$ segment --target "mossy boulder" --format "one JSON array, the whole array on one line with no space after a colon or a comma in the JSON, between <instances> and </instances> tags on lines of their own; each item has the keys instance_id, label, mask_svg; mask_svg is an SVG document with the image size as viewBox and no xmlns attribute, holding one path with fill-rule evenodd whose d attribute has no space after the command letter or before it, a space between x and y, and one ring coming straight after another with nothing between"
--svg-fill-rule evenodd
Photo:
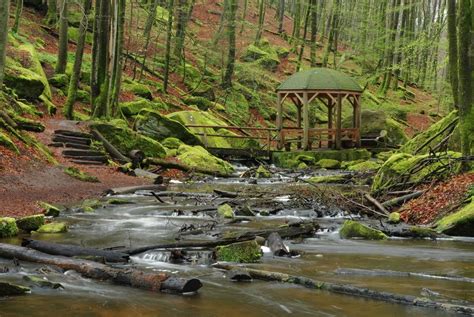
<instances>
[{"instance_id":1,"label":"mossy boulder","mask_svg":"<svg viewBox=\"0 0 474 317\"><path fill-rule=\"evenodd\" d=\"M162 115L158 112L150 109L145 109L138 114L135 126L136 130L140 133L159 141L163 140L170 137L176 138L189 145L200 145L202 144L199 138L195 135L179 121L170 118Z\"/></svg>"},{"instance_id":2,"label":"mossy boulder","mask_svg":"<svg viewBox=\"0 0 474 317\"><path fill-rule=\"evenodd\" d=\"M49 204L45 202L39 202L38 204L42 209L42 211L45 216L52 217L58 217L60 214L61 210L57 207L53 205Z\"/></svg>"},{"instance_id":3,"label":"mossy boulder","mask_svg":"<svg viewBox=\"0 0 474 317\"><path fill-rule=\"evenodd\" d=\"M177 158L184 164L192 168L193 167L208 171L210 173L215 173L223 175L231 175L234 171L233 166L229 163L225 161L210 154L207 150L200 146L191 146L183 144L178 149L177 154Z\"/></svg>"},{"instance_id":4,"label":"mossy boulder","mask_svg":"<svg viewBox=\"0 0 474 317\"><path fill-rule=\"evenodd\" d=\"M129 152L133 150L140 150L148 157L166 157L166 150L159 142L149 137L136 132L127 127L125 122L113 122L105 123L99 123L91 125L91 128L96 129L124 155L128 155Z\"/></svg>"},{"instance_id":5,"label":"mossy boulder","mask_svg":"<svg viewBox=\"0 0 474 317\"><path fill-rule=\"evenodd\" d=\"M299 155L296 157L296 161L303 163L305 163L309 165L314 165L316 160L313 156L305 155Z\"/></svg>"},{"instance_id":6,"label":"mossy boulder","mask_svg":"<svg viewBox=\"0 0 474 317\"><path fill-rule=\"evenodd\" d=\"M91 99L91 96L89 92L88 91L79 89L78 91L77 89L76 97L77 101L84 103L89 103Z\"/></svg>"},{"instance_id":7,"label":"mossy boulder","mask_svg":"<svg viewBox=\"0 0 474 317\"><path fill-rule=\"evenodd\" d=\"M459 172L462 164L458 161L453 161L452 158L457 158L461 157L461 153L452 152L448 152L448 155L441 156L436 160L429 160L429 154L415 156L407 153L397 153L391 156L381 167L374 178L371 190L373 193L377 193L396 185L403 181L411 183L419 183L423 181L428 181L433 178L442 179ZM449 162L451 169L444 169L444 172L438 171L440 167L446 166ZM419 168L415 168L423 160L426 162Z\"/></svg>"},{"instance_id":8,"label":"mossy boulder","mask_svg":"<svg viewBox=\"0 0 474 317\"><path fill-rule=\"evenodd\" d=\"M341 238L346 239L357 238L369 240L382 240L389 239L387 235L380 231L369 227L358 222L350 220L346 220L341 228L339 232Z\"/></svg>"},{"instance_id":9,"label":"mossy boulder","mask_svg":"<svg viewBox=\"0 0 474 317\"><path fill-rule=\"evenodd\" d=\"M260 245L254 240L248 241L222 246L217 247L216 251L217 259L220 261L234 262L241 263L254 263L259 261L262 255Z\"/></svg>"},{"instance_id":10,"label":"mossy boulder","mask_svg":"<svg viewBox=\"0 0 474 317\"><path fill-rule=\"evenodd\" d=\"M425 154L429 153L430 149L434 146L440 143L452 130L456 128L457 122L459 117L458 115L458 111L453 111L445 117L431 126L431 127L424 131L418 134L403 145L399 150L401 152L411 154L415 154L415 152L418 151L416 154ZM428 143L423 149L419 150L419 149L428 142Z\"/></svg>"},{"instance_id":11,"label":"mossy boulder","mask_svg":"<svg viewBox=\"0 0 474 317\"><path fill-rule=\"evenodd\" d=\"M125 116L129 117L137 115L140 111L147 108L152 109L153 105L149 100L145 99L139 99L133 101L120 103L119 106L122 112Z\"/></svg>"},{"instance_id":12,"label":"mossy boulder","mask_svg":"<svg viewBox=\"0 0 474 317\"><path fill-rule=\"evenodd\" d=\"M297 158L301 159L302 157L306 158L302 161L308 161L312 157L316 163L322 159L329 159L336 160L340 162L346 161L367 160L371 158L371 153L365 149L344 149L342 150L334 150L316 151L294 152L277 152L273 153L272 158L273 163L279 167L290 168L297 167L301 161L297 160Z\"/></svg>"},{"instance_id":13,"label":"mossy boulder","mask_svg":"<svg viewBox=\"0 0 474 317\"><path fill-rule=\"evenodd\" d=\"M340 161L332 159L322 159L317 162L317 164L318 166L325 169L338 169L342 166L341 165Z\"/></svg>"},{"instance_id":14,"label":"mossy boulder","mask_svg":"<svg viewBox=\"0 0 474 317\"><path fill-rule=\"evenodd\" d=\"M366 161L351 165L347 167L347 170L352 171L361 172L365 172L374 170L378 170L382 165L380 162L374 161L368 160L370 161Z\"/></svg>"},{"instance_id":15,"label":"mossy boulder","mask_svg":"<svg viewBox=\"0 0 474 317\"><path fill-rule=\"evenodd\" d=\"M436 231L449 235L474 237L474 198L471 197L471 202L462 208L458 211L444 217L439 220L436 224Z\"/></svg>"},{"instance_id":16,"label":"mossy boulder","mask_svg":"<svg viewBox=\"0 0 474 317\"><path fill-rule=\"evenodd\" d=\"M0 238L4 238L16 236L18 234L19 230L17 226L16 222L14 218L6 217L2 217L4 218L0 218Z\"/></svg>"},{"instance_id":17,"label":"mossy boulder","mask_svg":"<svg viewBox=\"0 0 474 317\"><path fill-rule=\"evenodd\" d=\"M256 171L256 177L259 178L271 178L272 174L271 172L262 165L260 165Z\"/></svg>"},{"instance_id":18,"label":"mossy boulder","mask_svg":"<svg viewBox=\"0 0 474 317\"><path fill-rule=\"evenodd\" d=\"M9 136L5 133L3 133L0 129L0 146L2 146L14 152L19 154L20 153L17 147L13 142Z\"/></svg>"},{"instance_id":19,"label":"mossy boulder","mask_svg":"<svg viewBox=\"0 0 474 317\"><path fill-rule=\"evenodd\" d=\"M17 227L22 230L28 232L34 231L39 229L45 222L44 215L42 214L38 214L40 215L34 215L21 218L16 220Z\"/></svg>"},{"instance_id":20,"label":"mossy boulder","mask_svg":"<svg viewBox=\"0 0 474 317\"><path fill-rule=\"evenodd\" d=\"M37 230L35 231L38 233L46 233L53 234L60 233L64 233L68 231L68 227L66 223L60 222L55 222L47 224L46 224L42 226Z\"/></svg>"},{"instance_id":21,"label":"mossy boulder","mask_svg":"<svg viewBox=\"0 0 474 317\"><path fill-rule=\"evenodd\" d=\"M171 137L169 137L162 141L161 140L161 144L168 149L178 149L183 143L182 141L177 138Z\"/></svg>"},{"instance_id":22,"label":"mossy boulder","mask_svg":"<svg viewBox=\"0 0 474 317\"><path fill-rule=\"evenodd\" d=\"M361 135L379 136L382 131L386 131L386 135L384 139L387 145L395 145L393 146L404 144L408 139L404 131L402 126L396 121L390 117L383 111L363 110L361 113ZM344 128L348 128L352 127L353 117L351 116L344 119L342 124Z\"/></svg>"},{"instance_id":23,"label":"mossy boulder","mask_svg":"<svg viewBox=\"0 0 474 317\"><path fill-rule=\"evenodd\" d=\"M69 83L69 79L68 75L64 74L56 74L49 78L49 82L52 86L60 89L65 88L67 87Z\"/></svg>"},{"instance_id":24,"label":"mossy boulder","mask_svg":"<svg viewBox=\"0 0 474 317\"><path fill-rule=\"evenodd\" d=\"M333 183L337 184L341 184L347 182L348 179L346 175L335 175L319 176L315 176L308 179L309 182L316 184Z\"/></svg>"},{"instance_id":25,"label":"mossy boulder","mask_svg":"<svg viewBox=\"0 0 474 317\"><path fill-rule=\"evenodd\" d=\"M234 216L234 212L233 208L229 205L228 204L224 204L219 206L217 212L220 217L227 218L233 218Z\"/></svg>"},{"instance_id":26,"label":"mossy boulder","mask_svg":"<svg viewBox=\"0 0 474 317\"><path fill-rule=\"evenodd\" d=\"M242 54L240 59L245 62L252 62L269 55L269 53L260 48L255 45L251 44L245 50Z\"/></svg>"},{"instance_id":27,"label":"mossy boulder","mask_svg":"<svg viewBox=\"0 0 474 317\"><path fill-rule=\"evenodd\" d=\"M0 297L5 296L16 296L31 293L31 289L27 287L20 285L15 284L6 282L0 282Z\"/></svg>"},{"instance_id":28,"label":"mossy boulder","mask_svg":"<svg viewBox=\"0 0 474 317\"><path fill-rule=\"evenodd\" d=\"M213 108L213 105L214 103L208 99L204 97L196 96L193 96L183 99L183 101L185 104L190 106L195 105L200 110L206 111L211 108Z\"/></svg>"},{"instance_id":29,"label":"mossy boulder","mask_svg":"<svg viewBox=\"0 0 474 317\"><path fill-rule=\"evenodd\" d=\"M44 93L45 87L41 77L32 71L23 67L15 65L7 65L5 71L4 84L8 87L12 89L19 97L28 100L37 100Z\"/></svg>"},{"instance_id":30,"label":"mossy boulder","mask_svg":"<svg viewBox=\"0 0 474 317\"><path fill-rule=\"evenodd\" d=\"M388 220L389 223L396 224L400 223L400 214L397 212L394 212L390 213Z\"/></svg>"},{"instance_id":31,"label":"mossy boulder","mask_svg":"<svg viewBox=\"0 0 474 317\"><path fill-rule=\"evenodd\" d=\"M68 175L81 181L88 182L95 182L93 183L99 182L98 178L83 171L82 171L75 167L68 167L64 169L64 172Z\"/></svg>"},{"instance_id":32,"label":"mossy boulder","mask_svg":"<svg viewBox=\"0 0 474 317\"><path fill-rule=\"evenodd\" d=\"M131 92L135 95L149 100L153 100L153 96L152 92L148 86L140 83L128 81L125 81L122 86L123 90L127 92Z\"/></svg>"}]
</instances>

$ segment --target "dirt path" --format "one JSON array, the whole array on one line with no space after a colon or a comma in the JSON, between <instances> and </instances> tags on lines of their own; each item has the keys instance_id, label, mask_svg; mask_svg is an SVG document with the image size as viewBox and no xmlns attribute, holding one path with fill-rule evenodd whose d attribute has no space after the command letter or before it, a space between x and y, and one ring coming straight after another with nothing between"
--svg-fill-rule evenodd
<instances>
[{"instance_id":1,"label":"dirt path","mask_svg":"<svg viewBox=\"0 0 474 317\"><path fill-rule=\"evenodd\" d=\"M15 217L37 213L40 209L37 204L38 201L60 204L70 204L88 198L99 197L106 189L114 187L138 185L150 183L149 180L137 178L120 173L108 166L79 166L61 158L61 149L53 148L52 152L60 164L55 166L47 163L37 158L33 150L22 147L20 156L1 150L0 157L0 216L11 216ZM44 144L48 144L55 129L84 130L84 125L73 122L53 118L44 120L46 132L34 135ZM67 166L75 166L99 179L100 183L81 182L65 174L62 169Z\"/></svg>"}]
</instances>

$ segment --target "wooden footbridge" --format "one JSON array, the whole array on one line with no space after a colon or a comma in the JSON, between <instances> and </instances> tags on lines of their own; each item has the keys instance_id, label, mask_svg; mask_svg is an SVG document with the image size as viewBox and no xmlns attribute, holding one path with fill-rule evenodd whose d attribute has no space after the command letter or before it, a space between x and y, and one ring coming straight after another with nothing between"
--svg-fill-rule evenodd
<instances>
[{"instance_id":1,"label":"wooden footbridge","mask_svg":"<svg viewBox=\"0 0 474 317\"><path fill-rule=\"evenodd\" d=\"M229 155L253 157L271 157L273 151L296 151L303 150L308 151L318 149L336 149L361 147L361 136L360 132L361 120L361 95L363 90L356 81L343 73L335 70L324 68L315 68L294 74L290 77L277 88L277 94L278 98L276 128L269 128L226 126L196 125L190 124L186 126L200 136L203 142L210 151L218 155ZM208 146L210 137L256 140L261 145L256 148L235 149L213 148ZM327 107L328 119L327 127L311 127L310 122L310 114L309 107L312 102L318 100ZM283 118L285 102L292 102L297 108L296 126L286 126ZM352 128L342 128L342 112L344 104L352 106ZM235 132L235 134L219 133L220 129Z\"/></svg>"}]
</instances>

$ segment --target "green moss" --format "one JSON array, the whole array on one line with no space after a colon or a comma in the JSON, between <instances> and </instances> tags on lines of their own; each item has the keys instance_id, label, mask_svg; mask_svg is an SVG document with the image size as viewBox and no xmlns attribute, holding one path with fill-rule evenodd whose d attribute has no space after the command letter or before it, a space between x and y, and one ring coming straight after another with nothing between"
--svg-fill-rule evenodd
<instances>
[{"instance_id":1,"label":"green moss","mask_svg":"<svg viewBox=\"0 0 474 317\"><path fill-rule=\"evenodd\" d=\"M418 154L424 154L428 153L433 146L439 144L452 130L446 128L453 125L458 119L458 111L453 111L445 117L433 125L425 131L422 132L417 135L404 144L398 151L405 153L413 154L424 144L432 138L428 145L423 148ZM434 138L433 138L436 134L442 132L440 131L447 130Z\"/></svg>"},{"instance_id":2,"label":"green moss","mask_svg":"<svg viewBox=\"0 0 474 317\"><path fill-rule=\"evenodd\" d=\"M120 103L119 106L123 114L128 117L134 116L138 114L141 110L149 108L151 111L153 108L153 104L151 101L144 99L140 99L132 101Z\"/></svg>"},{"instance_id":3,"label":"green moss","mask_svg":"<svg viewBox=\"0 0 474 317\"><path fill-rule=\"evenodd\" d=\"M370 240L384 240L388 238L384 233L380 231L366 226L358 222L350 220L346 220L343 225L339 232L341 238L346 239L356 238L360 238Z\"/></svg>"},{"instance_id":4,"label":"green moss","mask_svg":"<svg viewBox=\"0 0 474 317\"><path fill-rule=\"evenodd\" d=\"M224 204L219 206L217 212L220 217L227 218L234 218L234 213L233 209L230 205L226 204Z\"/></svg>"},{"instance_id":5,"label":"green moss","mask_svg":"<svg viewBox=\"0 0 474 317\"><path fill-rule=\"evenodd\" d=\"M79 38L79 29L75 27L70 27L72 26L68 27L68 38L73 41L77 43ZM86 40L85 40L87 44L92 45L93 39L92 33L88 32L86 34Z\"/></svg>"},{"instance_id":6,"label":"green moss","mask_svg":"<svg viewBox=\"0 0 474 317\"><path fill-rule=\"evenodd\" d=\"M59 88L66 88L69 84L69 79L68 75L64 74L55 74L49 79L49 83L54 87Z\"/></svg>"},{"instance_id":7,"label":"green moss","mask_svg":"<svg viewBox=\"0 0 474 317\"><path fill-rule=\"evenodd\" d=\"M223 160L216 157L211 154L201 146L196 146L192 147L184 144L179 147L178 152L177 158L184 164L190 167L195 167L200 169L205 170L211 173L217 173L225 175L230 175L234 170L233 166L229 163Z\"/></svg>"},{"instance_id":8,"label":"green moss","mask_svg":"<svg viewBox=\"0 0 474 317\"><path fill-rule=\"evenodd\" d=\"M123 121L117 121L115 120L108 123L99 123L91 125L92 128L96 129L124 155L128 155L129 152L133 150L141 150L148 157L163 157L167 154L165 148L158 142L149 137L145 136L134 131L127 127Z\"/></svg>"},{"instance_id":9,"label":"green moss","mask_svg":"<svg viewBox=\"0 0 474 317\"><path fill-rule=\"evenodd\" d=\"M161 115L159 112L148 109L145 109L140 112L135 125L137 131L152 138L160 141L170 137L173 137L178 139L189 145L200 145L202 144L199 138L195 135L179 121L169 117Z\"/></svg>"},{"instance_id":10,"label":"green moss","mask_svg":"<svg viewBox=\"0 0 474 317\"><path fill-rule=\"evenodd\" d=\"M45 86L40 76L28 69L24 68L20 66L8 65L5 69L5 73L4 82L6 86L10 88L21 98L28 100L37 100L43 93Z\"/></svg>"},{"instance_id":11,"label":"green moss","mask_svg":"<svg viewBox=\"0 0 474 317\"><path fill-rule=\"evenodd\" d=\"M17 147L13 142L8 135L0 131L0 146L3 146L12 151L18 154L20 153Z\"/></svg>"},{"instance_id":12,"label":"green moss","mask_svg":"<svg viewBox=\"0 0 474 317\"><path fill-rule=\"evenodd\" d=\"M223 261L243 263L253 263L258 262L261 257L261 252L260 247L256 241L252 240L253 241L248 241L222 246L217 247L216 255L219 261Z\"/></svg>"},{"instance_id":13,"label":"green moss","mask_svg":"<svg viewBox=\"0 0 474 317\"><path fill-rule=\"evenodd\" d=\"M140 83L129 81L125 81L122 86L124 91L132 92L135 95L149 100L153 100L153 96L152 92L148 86Z\"/></svg>"},{"instance_id":14,"label":"green moss","mask_svg":"<svg viewBox=\"0 0 474 317\"><path fill-rule=\"evenodd\" d=\"M400 221L400 214L397 212L393 212L389 214L388 222L394 224L398 224Z\"/></svg>"},{"instance_id":15,"label":"green moss","mask_svg":"<svg viewBox=\"0 0 474 317\"><path fill-rule=\"evenodd\" d=\"M256 177L259 178L271 178L272 174L271 172L262 165L260 165L256 171Z\"/></svg>"},{"instance_id":16,"label":"green moss","mask_svg":"<svg viewBox=\"0 0 474 317\"><path fill-rule=\"evenodd\" d=\"M45 202L38 202L38 205L42 208L42 212L45 216L52 217L58 217L60 214L61 210L57 207L53 205L49 204Z\"/></svg>"},{"instance_id":17,"label":"green moss","mask_svg":"<svg viewBox=\"0 0 474 317\"><path fill-rule=\"evenodd\" d=\"M302 162L297 166L297 170L298 169L302 170L307 169L309 168L307 164L303 162Z\"/></svg>"},{"instance_id":18,"label":"green moss","mask_svg":"<svg viewBox=\"0 0 474 317\"><path fill-rule=\"evenodd\" d=\"M112 199L107 200L107 204L116 205L133 204L133 202L129 200L116 198L112 198Z\"/></svg>"},{"instance_id":19,"label":"green moss","mask_svg":"<svg viewBox=\"0 0 474 317\"><path fill-rule=\"evenodd\" d=\"M345 161L354 161L364 159L370 159L371 155L366 149L345 149L343 150L331 150L315 151L293 152L277 152L273 153L272 158L273 163L279 167L288 168L296 167L300 162L295 158L303 156L307 157L312 157L316 161L323 159L329 159L336 160L340 162Z\"/></svg>"},{"instance_id":20,"label":"green moss","mask_svg":"<svg viewBox=\"0 0 474 317\"><path fill-rule=\"evenodd\" d=\"M80 90L80 88L77 92L76 96L76 100L83 103L89 103L91 99L91 96L89 92L85 90Z\"/></svg>"},{"instance_id":21,"label":"green moss","mask_svg":"<svg viewBox=\"0 0 474 317\"><path fill-rule=\"evenodd\" d=\"M213 108L213 102L204 97L191 96L182 100L187 105L196 105L199 110L207 111L208 109Z\"/></svg>"},{"instance_id":22,"label":"green moss","mask_svg":"<svg viewBox=\"0 0 474 317\"><path fill-rule=\"evenodd\" d=\"M68 227L66 223L60 222L56 222L52 223L46 224L40 227L36 232L39 233L47 233L51 234L60 233L64 233L68 231Z\"/></svg>"},{"instance_id":23,"label":"green moss","mask_svg":"<svg viewBox=\"0 0 474 317\"><path fill-rule=\"evenodd\" d=\"M12 296L23 295L29 293L31 293L31 289L27 287L15 284L4 282L0 282L0 296Z\"/></svg>"},{"instance_id":24,"label":"green moss","mask_svg":"<svg viewBox=\"0 0 474 317\"><path fill-rule=\"evenodd\" d=\"M295 159L299 162L305 163L310 165L314 165L316 161L316 160L313 156L305 155L301 154L303 155L297 155Z\"/></svg>"},{"instance_id":25,"label":"green moss","mask_svg":"<svg viewBox=\"0 0 474 317\"><path fill-rule=\"evenodd\" d=\"M6 217L2 217L4 218L0 218L0 238L4 238L16 236L17 235L19 231L16 222L14 218Z\"/></svg>"},{"instance_id":26,"label":"green moss","mask_svg":"<svg viewBox=\"0 0 474 317\"><path fill-rule=\"evenodd\" d=\"M437 238L439 235L436 231L430 228L421 226L412 226L408 229L411 233L412 237L417 238Z\"/></svg>"},{"instance_id":27,"label":"green moss","mask_svg":"<svg viewBox=\"0 0 474 317\"><path fill-rule=\"evenodd\" d=\"M430 156L428 154L415 156L405 153L397 153L391 156L382 166L377 173L374 179L371 190L375 193L388 189L404 180L413 183L419 183L422 181L429 181L428 177L439 179L445 178L455 173L459 172L461 165L459 161L452 161L451 158L457 158L461 156L461 153L448 152L448 155L442 156L440 159L429 162L429 161L420 168L414 169L414 168L420 161L425 160ZM433 173L441 167L446 166L447 163L450 163L451 169L446 169L443 173L439 172Z\"/></svg>"},{"instance_id":28,"label":"green moss","mask_svg":"<svg viewBox=\"0 0 474 317\"><path fill-rule=\"evenodd\" d=\"M182 141L176 138L172 137L169 137L167 138L160 143L168 149L178 149L183 143Z\"/></svg>"},{"instance_id":29,"label":"green moss","mask_svg":"<svg viewBox=\"0 0 474 317\"><path fill-rule=\"evenodd\" d=\"M64 172L68 175L81 181L88 182L99 182L98 178L87 173L82 171L75 167L68 167L64 169Z\"/></svg>"},{"instance_id":30,"label":"green moss","mask_svg":"<svg viewBox=\"0 0 474 317\"><path fill-rule=\"evenodd\" d=\"M17 227L22 230L28 232L34 231L39 229L45 222L44 215L42 214L38 214L40 215L34 215L21 218L16 220Z\"/></svg>"},{"instance_id":31,"label":"green moss","mask_svg":"<svg viewBox=\"0 0 474 317\"><path fill-rule=\"evenodd\" d=\"M344 183L347 181L347 177L344 175L329 175L327 176L319 176L311 177L308 181L315 184L324 183L334 183L338 184L340 183Z\"/></svg>"},{"instance_id":32,"label":"green moss","mask_svg":"<svg viewBox=\"0 0 474 317\"><path fill-rule=\"evenodd\" d=\"M338 160L330 159L322 159L317 162L317 165L322 168L329 169L339 169L341 165L341 164Z\"/></svg>"},{"instance_id":33,"label":"green moss","mask_svg":"<svg viewBox=\"0 0 474 317\"><path fill-rule=\"evenodd\" d=\"M462 208L458 211L446 216L439 220L436 224L436 231L446 234L452 235L465 236L474 236L474 199L471 198L471 202Z\"/></svg>"},{"instance_id":34,"label":"green moss","mask_svg":"<svg viewBox=\"0 0 474 317\"><path fill-rule=\"evenodd\" d=\"M382 164L376 161L366 161L351 165L347 168L350 171L355 171L364 172L368 171L375 170L379 169L382 165Z\"/></svg>"},{"instance_id":35,"label":"green moss","mask_svg":"<svg viewBox=\"0 0 474 317\"><path fill-rule=\"evenodd\" d=\"M252 44L245 49L241 56L241 60L247 62L252 62L270 54L267 52Z\"/></svg>"}]
</instances>

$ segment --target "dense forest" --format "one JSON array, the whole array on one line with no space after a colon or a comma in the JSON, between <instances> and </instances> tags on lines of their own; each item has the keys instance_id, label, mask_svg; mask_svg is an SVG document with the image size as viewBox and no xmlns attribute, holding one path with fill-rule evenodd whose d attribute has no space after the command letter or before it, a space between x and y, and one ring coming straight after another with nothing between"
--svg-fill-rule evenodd
<instances>
[{"instance_id":1,"label":"dense forest","mask_svg":"<svg viewBox=\"0 0 474 317\"><path fill-rule=\"evenodd\" d=\"M0 251L0 315L20 315L77 309L77 315L183 315L209 316L227 313L253 316L289 314L304 315L382 316L387 315L440 316L474 313L474 244L474 0L0 0ZM197 297L163 295L159 297L149 293L194 294L200 291ZM229 283L256 280L266 283Z\"/></svg>"}]
</instances>

